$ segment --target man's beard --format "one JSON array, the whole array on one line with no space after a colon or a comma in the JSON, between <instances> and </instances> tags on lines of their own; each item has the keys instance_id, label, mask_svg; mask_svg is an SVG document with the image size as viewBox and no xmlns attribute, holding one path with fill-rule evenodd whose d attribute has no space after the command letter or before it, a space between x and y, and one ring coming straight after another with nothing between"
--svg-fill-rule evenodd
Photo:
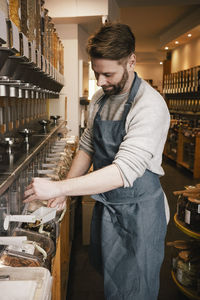
<instances>
[{"instance_id":1,"label":"man's beard","mask_svg":"<svg viewBox=\"0 0 200 300\"><path fill-rule=\"evenodd\" d=\"M103 90L106 95L116 95L118 94L123 90L126 83L128 79L128 73L127 69L124 69L124 74L123 72L122 78L119 83L115 84L116 85L102 86ZM113 88L108 90L107 89L107 88Z\"/></svg>"}]
</instances>

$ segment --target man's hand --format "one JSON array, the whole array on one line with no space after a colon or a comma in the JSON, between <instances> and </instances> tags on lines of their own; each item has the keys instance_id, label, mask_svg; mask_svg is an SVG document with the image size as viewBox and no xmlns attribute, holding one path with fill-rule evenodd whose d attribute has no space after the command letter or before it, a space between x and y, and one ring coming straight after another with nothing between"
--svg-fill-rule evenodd
<instances>
[{"instance_id":1,"label":"man's hand","mask_svg":"<svg viewBox=\"0 0 200 300\"><path fill-rule=\"evenodd\" d=\"M25 198L26 199L22 202L26 203L30 202L34 200L41 200L39 201L48 200L60 196L59 181L52 181L47 179L41 178L36 178L38 177L34 178L33 179L31 183L27 188L24 194Z\"/></svg>"},{"instance_id":2,"label":"man's hand","mask_svg":"<svg viewBox=\"0 0 200 300\"><path fill-rule=\"evenodd\" d=\"M66 204L66 196L63 196L59 197L48 200L48 202L47 206L52 208L57 207L58 210L63 210L65 208Z\"/></svg>"}]
</instances>

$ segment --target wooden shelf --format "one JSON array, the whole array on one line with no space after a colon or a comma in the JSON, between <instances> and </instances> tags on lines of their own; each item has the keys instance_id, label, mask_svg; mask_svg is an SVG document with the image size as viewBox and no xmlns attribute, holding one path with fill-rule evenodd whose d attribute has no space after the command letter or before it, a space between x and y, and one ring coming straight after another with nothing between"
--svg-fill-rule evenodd
<instances>
[{"instance_id":1,"label":"wooden shelf","mask_svg":"<svg viewBox=\"0 0 200 300\"><path fill-rule=\"evenodd\" d=\"M178 162L178 164L191 171L192 171L192 170L189 165L189 164L186 163L186 162L180 161L182 162Z\"/></svg>"},{"instance_id":2,"label":"wooden shelf","mask_svg":"<svg viewBox=\"0 0 200 300\"><path fill-rule=\"evenodd\" d=\"M193 173L193 178L197 178L196 179L200 178L200 136L198 136L198 135L191 139L194 139L195 146L194 151L194 157L193 168L191 168L189 164L184 161L184 144L186 143L190 143L191 138L189 137L185 137L181 129L180 128L178 133L177 152L177 158L175 159L174 157L167 153L168 143L170 142L166 141L164 155L169 158L176 162L178 166L179 165L182 166Z\"/></svg>"},{"instance_id":3,"label":"wooden shelf","mask_svg":"<svg viewBox=\"0 0 200 300\"><path fill-rule=\"evenodd\" d=\"M200 234L199 232L195 232L191 230L184 226L184 223L179 220L178 221L178 217L176 213L174 216L174 221L177 227L182 231L189 236L194 237L192 238L200 239Z\"/></svg>"},{"instance_id":4,"label":"wooden shelf","mask_svg":"<svg viewBox=\"0 0 200 300\"><path fill-rule=\"evenodd\" d=\"M172 270L171 272L172 278L173 280L177 286L181 291L184 295L190 299L193 299L200 300L200 295L197 295L197 293L195 293L195 291L191 289L183 287L178 281L175 276L174 272Z\"/></svg>"},{"instance_id":5,"label":"wooden shelf","mask_svg":"<svg viewBox=\"0 0 200 300\"><path fill-rule=\"evenodd\" d=\"M60 225L60 234L57 242L56 253L56 254L53 260L52 269L53 282L52 291L52 300L66 300L69 270L70 258L71 251L70 230L70 214L69 216L70 209L69 211L70 203L70 198L68 198L67 201L67 209L64 217Z\"/></svg>"},{"instance_id":6,"label":"wooden shelf","mask_svg":"<svg viewBox=\"0 0 200 300\"><path fill-rule=\"evenodd\" d=\"M176 161L176 158L171 155L166 153L165 151L164 154L167 158L168 158L174 161Z\"/></svg>"},{"instance_id":7,"label":"wooden shelf","mask_svg":"<svg viewBox=\"0 0 200 300\"><path fill-rule=\"evenodd\" d=\"M170 113L179 114L183 115L198 116L200 115L200 112L196 111L198 112L183 111L173 110L170 109Z\"/></svg>"}]
</instances>

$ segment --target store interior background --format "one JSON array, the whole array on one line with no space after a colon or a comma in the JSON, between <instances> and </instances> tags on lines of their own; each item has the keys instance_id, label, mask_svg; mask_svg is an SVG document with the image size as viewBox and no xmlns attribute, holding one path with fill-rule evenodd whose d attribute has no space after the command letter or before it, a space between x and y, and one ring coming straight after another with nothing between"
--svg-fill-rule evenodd
<instances>
[{"instance_id":1,"label":"store interior background","mask_svg":"<svg viewBox=\"0 0 200 300\"><path fill-rule=\"evenodd\" d=\"M136 38L136 52L137 62L135 70L143 79L152 80L153 86L162 93L163 81L163 71L169 68L172 73L200 65L200 0L84 0L48 0L45 4L54 23L64 46L64 73L65 83L58 99L49 99L49 114L56 114L67 120L68 126L71 130L70 134L79 136L81 123L81 112L83 107L80 103L80 97L90 97L89 88L89 82L94 82L94 76L89 67L89 63L85 48L88 38L105 20L122 22L131 26ZM90 268L86 251L82 244L82 235L79 239L75 239L71 263L74 267L71 271L69 284L68 299L103 299L103 288L99 279ZM194 182L192 175L188 176L167 164L165 168L166 174L161 182L170 197L171 207L171 219L168 229L168 240L185 239L185 235L177 229L173 221L173 217L176 211L176 198L172 192ZM161 283L159 299L185 300L186 298L180 293L169 275L171 271L171 251L167 247L165 259L161 273ZM170 66L168 59L170 55L171 59ZM80 224L79 213L77 217ZM179 44L174 43L179 40ZM168 51L164 48L168 46ZM189 32L192 36L188 37Z\"/></svg>"},{"instance_id":2,"label":"store interior background","mask_svg":"<svg viewBox=\"0 0 200 300\"><path fill-rule=\"evenodd\" d=\"M49 105L49 112L60 115L64 119L66 119L72 135L79 135L81 122L81 111L83 108L80 104L80 97L91 97L91 91L88 95L89 83L94 83L94 76L90 69L85 47L88 38L105 20L114 21L118 21L128 24L132 29L136 38L136 51L137 63L135 69L142 78L153 81L153 85L162 93L163 70L169 52L171 56L171 73L196 66L200 64L200 0L99 0L95 1L91 0L62 0L56 1L52 0L48 0L45 4L54 23L64 46L64 73L65 83L60 95L59 99L51 99ZM190 37L186 36L189 32L193 35ZM167 45L169 50L164 50ZM179 40L179 44L174 43Z\"/></svg>"}]
</instances>

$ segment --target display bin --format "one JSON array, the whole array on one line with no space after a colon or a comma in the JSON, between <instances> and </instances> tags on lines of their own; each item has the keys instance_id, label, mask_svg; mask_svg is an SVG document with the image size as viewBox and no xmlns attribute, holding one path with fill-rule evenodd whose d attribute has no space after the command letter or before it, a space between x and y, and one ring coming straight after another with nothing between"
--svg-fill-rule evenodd
<instances>
[{"instance_id":1,"label":"display bin","mask_svg":"<svg viewBox=\"0 0 200 300\"><path fill-rule=\"evenodd\" d=\"M82 201L82 241L83 245L89 245L90 243L90 228L92 216L94 206L96 201L89 196L83 196Z\"/></svg>"},{"instance_id":2,"label":"display bin","mask_svg":"<svg viewBox=\"0 0 200 300\"><path fill-rule=\"evenodd\" d=\"M34 268L24 267L14 267L16 268L8 267L4 267L0 269L0 274L1 278L7 278L4 280L2 279L0 282L0 287L3 292L1 295L1 300L6 300L10 299L15 300L51 300L51 292L52 278L50 272L46 268L38 267Z\"/></svg>"}]
</instances>

